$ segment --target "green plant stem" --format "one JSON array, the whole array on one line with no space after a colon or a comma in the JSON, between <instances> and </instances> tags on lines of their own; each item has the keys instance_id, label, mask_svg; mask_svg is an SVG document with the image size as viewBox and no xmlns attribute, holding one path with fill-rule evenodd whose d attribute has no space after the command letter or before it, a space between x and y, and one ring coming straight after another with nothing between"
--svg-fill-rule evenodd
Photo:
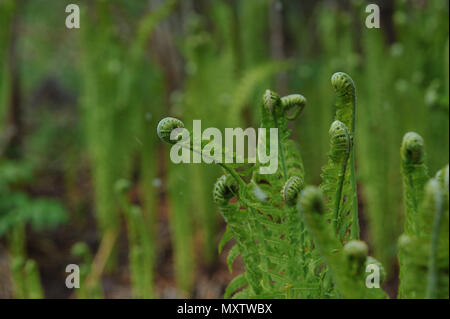
<instances>
[{"instance_id":1,"label":"green plant stem","mask_svg":"<svg viewBox=\"0 0 450 319\"><path fill-rule=\"evenodd\" d=\"M358 205L357 186L356 175L355 152L355 148L356 142L355 144L356 118L356 96L354 93L353 97L352 128L351 138L352 136L351 145L351 149L350 162L351 172L350 176L352 185L352 193L353 199L352 212L353 220L351 234L351 240L358 239L360 236L360 231L358 213Z\"/></svg>"},{"instance_id":2,"label":"green plant stem","mask_svg":"<svg viewBox=\"0 0 450 319\"><path fill-rule=\"evenodd\" d=\"M287 173L286 162L284 154L282 145L281 140L280 134L278 134L278 143L279 153L283 171L283 176L284 180L287 180ZM272 110L272 113L275 125L278 127L278 119L276 113L276 109Z\"/></svg>"},{"instance_id":3,"label":"green plant stem","mask_svg":"<svg viewBox=\"0 0 450 319\"><path fill-rule=\"evenodd\" d=\"M438 249L440 228L443 215L443 207L442 203L441 192L436 192L435 197L436 208L436 212L434 218L430 249L430 253L428 269L428 282L426 292L426 299L434 299L437 297L438 283L437 257Z\"/></svg>"}]
</instances>

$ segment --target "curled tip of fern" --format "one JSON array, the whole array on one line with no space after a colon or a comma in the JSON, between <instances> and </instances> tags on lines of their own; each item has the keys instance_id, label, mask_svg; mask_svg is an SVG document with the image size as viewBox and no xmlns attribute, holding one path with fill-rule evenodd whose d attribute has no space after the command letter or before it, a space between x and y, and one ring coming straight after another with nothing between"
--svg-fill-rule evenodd
<instances>
[{"instance_id":1,"label":"curled tip of fern","mask_svg":"<svg viewBox=\"0 0 450 319\"><path fill-rule=\"evenodd\" d=\"M170 139L171 134L174 129L180 128L184 128L184 126L183 122L178 119L171 117L166 117L159 122L157 128L157 133L160 139L170 144L174 144L175 142L176 141Z\"/></svg>"},{"instance_id":2,"label":"curled tip of fern","mask_svg":"<svg viewBox=\"0 0 450 319\"><path fill-rule=\"evenodd\" d=\"M303 111L306 105L307 101L305 97L299 94L292 94L281 98L281 102L282 106L285 111L286 112L291 110L294 109L292 115L288 115L287 117L290 121L298 117Z\"/></svg>"},{"instance_id":3,"label":"curled tip of fern","mask_svg":"<svg viewBox=\"0 0 450 319\"><path fill-rule=\"evenodd\" d=\"M213 192L213 199L216 204L221 205L226 205L231 198L237 193L237 184L234 179L230 176L226 175L222 175L217 181L214 187Z\"/></svg>"},{"instance_id":4,"label":"curled tip of fern","mask_svg":"<svg viewBox=\"0 0 450 319\"><path fill-rule=\"evenodd\" d=\"M364 266L366 262L368 254L368 247L366 243L362 241L356 240L352 240L345 245L343 249L344 256L345 256L348 263L349 271L355 275L358 275L362 273L364 269Z\"/></svg>"},{"instance_id":5,"label":"curled tip of fern","mask_svg":"<svg viewBox=\"0 0 450 319\"><path fill-rule=\"evenodd\" d=\"M343 250L348 259L357 260L363 262L366 260L368 253L368 247L366 243L362 241L358 240L352 240L345 245Z\"/></svg>"},{"instance_id":6,"label":"curled tip of fern","mask_svg":"<svg viewBox=\"0 0 450 319\"><path fill-rule=\"evenodd\" d=\"M342 95L353 94L355 89L355 87L354 83L352 79L348 74L342 72L338 72L334 74L333 74L331 79L331 83L337 94Z\"/></svg>"},{"instance_id":7,"label":"curled tip of fern","mask_svg":"<svg viewBox=\"0 0 450 319\"><path fill-rule=\"evenodd\" d=\"M279 95L275 92L270 90L266 90L263 97L263 104L265 109L269 112L271 112L275 110L281 106L281 99Z\"/></svg>"},{"instance_id":8,"label":"curled tip of fern","mask_svg":"<svg viewBox=\"0 0 450 319\"><path fill-rule=\"evenodd\" d=\"M325 213L325 205L323 195L320 189L316 187L312 186L307 186L300 194L299 204L301 211L308 214L312 214L316 213L321 215Z\"/></svg>"},{"instance_id":9,"label":"curled tip of fern","mask_svg":"<svg viewBox=\"0 0 450 319\"><path fill-rule=\"evenodd\" d=\"M297 176L293 176L286 182L281 192L283 198L286 203L290 206L296 205L297 201L298 195L304 187L304 183L303 179Z\"/></svg>"},{"instance_id":10,"label":"curled tip of fern","mask_svg":"<svg viewBox=\"0 0 450 319\"><path fill-rule=\"evenodd\" d=\"M403 139L401 151L403 160L409 163L415 164L419 164L423 162L424 150L424 142L421 136L414 132L410 132L405 135Z\"/></svg>"},{"instance_id":11,"label":"curled tip of fern","mask_svg":"<svg viewBox=\"0 0 450 319\"><path fill-rule=\"evenodd\" d=\"M329 131L330 141L333 148L333 149L340 150L348 150L350 143L350 135L347 126L342 122L337 120L332 123L332 124Z\"/></svg>"}]
</instances>

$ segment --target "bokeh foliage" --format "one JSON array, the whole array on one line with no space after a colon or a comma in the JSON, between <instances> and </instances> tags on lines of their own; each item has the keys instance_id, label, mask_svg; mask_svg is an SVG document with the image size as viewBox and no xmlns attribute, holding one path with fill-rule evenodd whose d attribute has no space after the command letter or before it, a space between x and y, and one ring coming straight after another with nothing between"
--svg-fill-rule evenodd
<instances>
[{"instance_id":1,"label":"bokeh foliage","mask_svg":"<svg viewBox=\"0 0 450 319\"><path fill-rule=\"evenodd\" d=\"M273 88L281 93L302 92L308 99L308 109L291 129L301 149L307 182L317 185L329 146L328 130L334 114L334 96L329 87L329 78L336 70L351 74L357 84L358 104L355 147L362 237L368 242L373 255L385 265L389 277L395 277L396 242L403 229L403 210L399 149L404 132L415 131L423 137L427 146L426 163L434 173L449 161L449 47L448 2L439 0L419 1L411 0L371 1L381 6L381 29L368 29L364 26L366 1L214 0L80 1L82 28L70 30L64 27L66 1L0 0L0 168L2 173L0 177L0 235L7 251L13 248L5 234L14 228L21 258L12 269L28 270L30 280L22 284L36 287L20 294L24 297L40 297L47 293L37 286L37 266L26 254L28 227L39 238L60 227L72 234L68 247L78 242L73 256L66 250L66 261L79 260L83 267L82 280L96 280L91 289L81 292L80 296L103 297L100 276L94 274L98 269L98 252L114 237L106 269L114 276L118 271L121 251L126 250L131 274L149 268L149 277L131 277L135 297L157 297L162 295L156 284L162 263L166 226L170 235L171 275L175 279L178 296L194 296L198 291L198 276L205 268L218 266L217 244L223 229L223 223L212 200L211 189L220 172L213 165L172 165L155 134L158 119L170 115L180 117L186 123L202 118L204 127L257 127L260 97L266 88ZM119 196L115 187L120 180L129 182L129 188ZM26 174L16 182L7 177L18 172ZM141 279L152 287L143 287L136 284ZM22 217L13 213L18 206ZM12 114L21 114L18 122Z\"/></svg>"}]
</instances>

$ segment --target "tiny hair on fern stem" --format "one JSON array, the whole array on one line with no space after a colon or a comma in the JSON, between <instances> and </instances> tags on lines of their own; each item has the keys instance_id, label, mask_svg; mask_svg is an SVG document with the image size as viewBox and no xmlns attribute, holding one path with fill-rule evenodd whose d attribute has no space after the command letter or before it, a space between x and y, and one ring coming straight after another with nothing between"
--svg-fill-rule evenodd
<instances>
[{"instance_id":1,"label":"tiny hair on fern stem","mask_svg":"<svg viewBox=\"0 0 450 319\"><path fill-rule=\"evenodd\" d=\"M304 181L301 177L295 176L293 176L286 182L281 192L283 198L286 203L290 206L296 205L298 196L299 194L303 189L305 185L304 186Z\"/></svg>"}]
</instances>

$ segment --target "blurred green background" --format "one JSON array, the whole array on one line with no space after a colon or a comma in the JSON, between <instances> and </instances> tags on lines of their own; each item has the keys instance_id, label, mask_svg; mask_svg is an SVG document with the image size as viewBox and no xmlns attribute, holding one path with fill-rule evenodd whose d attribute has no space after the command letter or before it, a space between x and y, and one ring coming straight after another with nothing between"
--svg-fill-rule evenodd
<instances>
[{"instance_id":1,"label":"blurred green background","mask_svg":"<svg viewBox=\"0 0 450 319\"><path fill-rule=\"evenodd\" d=\"M394 296L397 282L396 240L401 231L403 212L399 149L403 133L415 131L424 137L432 174L449 161L449 1L438 0L356 1L230 0L97 0L93 1L31 0L0 0L0 298L103 298L135 297L140 298L221 298L227 284L234 275L228 273L224 254L217 253L217 245L225 227L212 201L212 185L221 172L215 167L203 164L175 165L170 162L167 148L157 139L156 124L164 116L180 117L189 127L193 119L202 119L204 127L257 127L259 122L258 108L264 89L271 88L282 94L301 93L308 99L307 109L291 129L301 148L308 183L320 184L320 168L325 163L328 149L328 129L332 119L334 99L329 77L336 71L346 72L354 78L358 95L356 146L362 236L369 244L374 255L384 263L388 271L387 290ZM366 6L374 2L381 7L381 29L365 28ZM81 10L80 29L66 29L66 5L77 3ZM67 264L80 265L81 289L66 289Z\"/></svg>"}]
</instances>

